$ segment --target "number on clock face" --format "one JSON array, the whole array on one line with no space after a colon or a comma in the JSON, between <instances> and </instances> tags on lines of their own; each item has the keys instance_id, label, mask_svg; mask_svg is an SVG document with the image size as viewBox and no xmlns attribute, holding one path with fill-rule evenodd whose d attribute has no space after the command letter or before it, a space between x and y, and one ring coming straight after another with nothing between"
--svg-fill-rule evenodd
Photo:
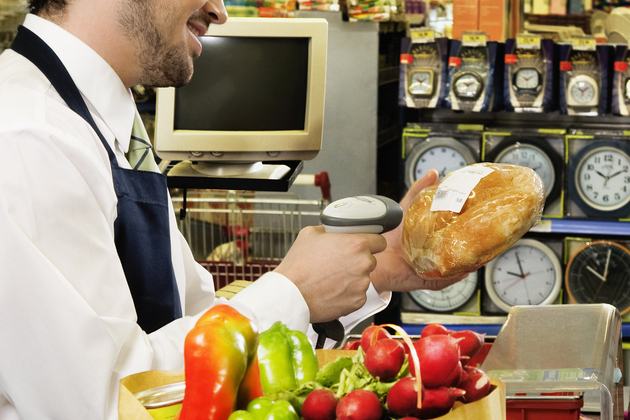
<instances>
[{"instance_id":1,"label":"number on clock face","mask_svg":"<svg viewBox=\"0 0 630 420\"><path fill-rule=\"evenodd\" d=\"M630 201L630 157L621 150L611 147L601 147L593 150L582 159L578 165L576 172L576 182L580 196L594 208L602 210L613 210L621 207Z\"/></svg>"},{"instance_id":2,"label":"number on clock face","mask_svg":"<svg viewBox=\"0 0 630 420\"><path fill-rule=\"evenodd\" d=\"M523 68L519 69L516 75L515 84L517 88L522 89L534 90L539 86L540 82L540 76L537 70L530 68Z\"/></svg>"},{"instance_id":3,"label":"number on clock face","mask_svg":"<svg viewBox=\"0 0 630 420\"><path fill-rule=\"evenodd\" d=\"M430 149L421 155L417 161L415 168L415 179L421 179L429 170L434 168L438 170L441 179L447 174L457 169L459 169L467 165L466 160L462 154L456 150L447 146L438 146Z\"/></svg>"},{"instance_id":4,"label":"number on clock face","mask_svg":"<svg viewBox=\"0 0 630 420\"><path fill-rule=\"evenodd\" d=\"M580 104L587 104L592 102L595 96L596 92L595 86L591 83L585 80L578 81L571 87L570 94L575 101Z\"/></svg>"},{"instance_id":5,"label":"number on clock face","mask_svg":"<svg viewBox=\"0 0 630 420\"><path fill-rule=\"evenodd\" d=\"M516 144L507 148L496 157L495 162L502 163L512 164L531 168L540 176L544 184L547 196L553 187L555 180L555 171L551 159L539 148L533 145L525 144Z\"/></svg>"}]
</instances>

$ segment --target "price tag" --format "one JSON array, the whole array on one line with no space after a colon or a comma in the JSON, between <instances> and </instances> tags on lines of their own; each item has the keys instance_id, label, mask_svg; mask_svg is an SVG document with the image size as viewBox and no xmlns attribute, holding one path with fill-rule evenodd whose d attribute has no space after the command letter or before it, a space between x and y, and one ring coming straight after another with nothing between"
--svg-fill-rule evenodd
<instances>
[{"instance_id":1,"label":"price tag","mask_svg":"<svg viewBox=\"0 0 630 420\"><path fill-rule=\"evenodd\" d=\"M426 43L434 42L435 38L435 34L433 30L415 30L411 32L411 37L413 41L413 42L417 42Z\"/></svg>"},{"instance_id":2,"label":"price tag","mask_svg":"<svg viewBox=\"0 0 630 420\"><path fill-rule=\"evenodd\" d=\"M473 32L464 32L462 35L462 46L486 46L487 42L487 36L485 33Z\"/></svg>"},{"instance_id":3,"label":"price tag","mask_svg":"<svg viewBox=\"0 0 630 420\"><path fill-rule=\"evenodd\" d=\"M435 193L431 207L431 211L450 211L459 213L471 192L481 179L494 171L492 168L476 165L466 167L462 168L452 173L440 183Z\"/></svg>"},{"instance_id":4,"label":"price tag","mask_svg":"<svg viewBox=\"0 0 630 420\"><path fill-rule=\"evenodd\" d=\"M591 37L577 37L572 39L572 44L574 49L578 50L587 51L596 51L596 42L595 38Z\"/></svg>"},{"instance_id":5,"label":"price tag","mask_svg":"<svg viewBox=\"0 0 630 420\"><path fill-rule=\"evenodd\" d=\"M540 50L541 46L541 41L540 37L534 35L529 34L525 35L517 35L516 42L516 48L521 49Z\"/></svg>"}]
</instances>

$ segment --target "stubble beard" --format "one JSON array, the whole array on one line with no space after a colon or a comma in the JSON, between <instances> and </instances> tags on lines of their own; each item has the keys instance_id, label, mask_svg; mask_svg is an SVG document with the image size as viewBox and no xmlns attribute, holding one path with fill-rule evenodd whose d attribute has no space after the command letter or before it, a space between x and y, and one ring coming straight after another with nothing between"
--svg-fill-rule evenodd
<instances>
[{"instance_id":1,"label":"stubble beard","mask_svg":"<svg viewBox=\"0 0 630 420\"><path fill-rule=\"evenodd\" d=\"M165 28L169 25L168 18L164 19L155 12L152 1L142 0L129 0L124 2L118 15L118 22L125 36L136 45L138 61L140 68L140 79L137 84L153 87L181 87L190 81L193 71L193 59L189 55L188 49L184 41L177 45L169 45L157 25L161 22Z\"/></svg>"}]
</instances>

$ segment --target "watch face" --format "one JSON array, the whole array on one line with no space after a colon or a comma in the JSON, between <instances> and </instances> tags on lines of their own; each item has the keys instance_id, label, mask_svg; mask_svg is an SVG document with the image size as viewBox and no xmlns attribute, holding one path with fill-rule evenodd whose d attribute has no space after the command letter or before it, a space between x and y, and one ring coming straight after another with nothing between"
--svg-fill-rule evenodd
<instances>
[{"instance_id":1,"label":"watch face","mask_svg":"<svg viewBox=\"0 0 630 420\"><path fill-rule=\"evenodd\" d=\"M607 241L596 241L585 245L571 257L565 273L565 285L571 302L584 304L591 303L606 303L615 306L622 315L630 311L630 254L627 249L616 243Z\"/></svg>"},{"instance_id":2,"label":"watch face","mask_svg":"<svg viewBox=\"0 0 630 420\"><path fill-rule=\"evenodd\" d=\"M569 94L575 103L582 105L592 105L596 100L597 93L597 89L595 83L593 79L589 77L584 76L579 79L576 78L575 82L571 84Z\"/></svg>"},{"instance_id":3,"label":"watch face","mask_svg":"<svg viewBox=\"0 0 630 420\"><path fill-rule=\"evenodd\" d=\"M452 311L460 307L470 299L477 292L477 271L470 274L463 280L438 291L430 290L420 290L409 292L410 297L418 304L426 309L437 312L445 312Z\"/></svg>"},{"instance_id":4,"label":"watch face","mask_svg":"<svg viewBox=\"0 0 630 420\"><path fill-rule=\"evenodd\" d=\"M408 88L409 92L413 95L426 96L430 96L433 92L433 71L429 70L417 70L410 73L409 80Z\"/></svg>"},{"instance_id":5,"label":"watch face","mask_svg":"<svg viewBox=\"0 0 630 420\"><path fill-rule=\"evenodd\" d=\"M624 95L626 100L630 101L630 78L627 78L625 84Z\"/></svg>"},{"instance_id":6,"label":"watch face","mask_svg":"<svg viewBox=\"0 0 630 420\"><path fill-rule=\"evenodd\" d=\"M499 308L507 312L515 305L540 305L552 303L558 296L562 281L562 273L559 259L549 247L541 242L530 239L521 239L513 246L489 263L486 268L485 275L486 288L491 299Z\"/></svg>"},{"instance_id":7,"label":"watch face","mask_svg":"<svg viewBox=\"0 0 630 420\"><path fill-rule=\"evenodd\" d=\"M469 148L464 144L454 138L448 137L437 137L430 138L415 146L405 160L406 181L408 188L417 180L423 177L430 169L436 169L439 173L441 180L446 174L475 162L475 158Z\"/></svg>"},{"instance_id":8,"label":"watch face","mask_svg":"<svg viewBox=\"0 0 630 420\"><path fill-rule=\"evenodd\" d=\"M477 99L481 93L483 89L483 83L481 79L477 74L468 72L470 73L463 73L458 76L454 82L453 89L456 96L462 99L466 99L471 100Z\"/></svg>"},{"instance_id":9,"label":"watch face","mask_svg":"<svg viewBox=\"0 0 630 420\"><path fill-rule=\"evenodd\" d=\"M542 79L540 73L536 69L532 68L520 68L515 74L514 80L514 84L519 90L523 90L536 91L542 83Z\"/></svg>"},{"instance_id":10,"label":"watch face","mask_svg":"<svg viewBox=\"0 0 630 420\"><path fill-rule=\"evenodd\" d=\"M495 162L500 163L505 163L532 168L541 178L544 184L547 197L554 186L556 178L554 166L549 156L540 148L530 144L517 143L506 148L496 157Z\"/></svg>"},{"instance_id":11,"label":"watch face","mask_svg":"<svg viewBox=\"0 0 630 420\"><path fill-rule=\"evenodd\" d=\"M575 172L575 182L579 196L589 207L603 212L616 210L625 207L630 201L630 157L623 151L617 148L608 146L604 146L591 149L579 159Z\"/></svg>"}]
</instances>

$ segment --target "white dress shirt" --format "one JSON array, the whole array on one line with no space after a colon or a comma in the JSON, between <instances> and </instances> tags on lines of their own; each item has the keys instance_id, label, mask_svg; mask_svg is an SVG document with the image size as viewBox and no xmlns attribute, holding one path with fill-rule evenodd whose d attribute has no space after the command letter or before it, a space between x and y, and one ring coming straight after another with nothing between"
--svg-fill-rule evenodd
<instances>
[{"instance_id":1,"label":"white dress shirt","mask_svg":"<svg viewBox=\"0 0 630 420\"><path fill-rule=\"evenodd\" d=\"M176 226L175 212L171 211L170 226L173 264L185 316L148 335L137 326L134 305L113 241L117 202L107 153L97 135L83 119L70 110L42 73L25 58L10 49L0 55L0 320L0 419L37 419L117 419L118 380L133 373L154 369L183 370L183 345L185 336L200 314L217 302L211 275L194 261L191 251ZM130 167L124 155L128 148L135 110L133 98L111 67L89 47L56 25L29 14L24 25L45 40L61 59L81 92L96 122L115 154L121 167ZM308 331L309 310L297 288L281 274L268 273L229 302L255 320L263 330L280 319L293 329ZM387 305L388 295L383 301L371 288L368 302L363 309L342 320L348 329Z\"/></svg>"}]
</instances>

